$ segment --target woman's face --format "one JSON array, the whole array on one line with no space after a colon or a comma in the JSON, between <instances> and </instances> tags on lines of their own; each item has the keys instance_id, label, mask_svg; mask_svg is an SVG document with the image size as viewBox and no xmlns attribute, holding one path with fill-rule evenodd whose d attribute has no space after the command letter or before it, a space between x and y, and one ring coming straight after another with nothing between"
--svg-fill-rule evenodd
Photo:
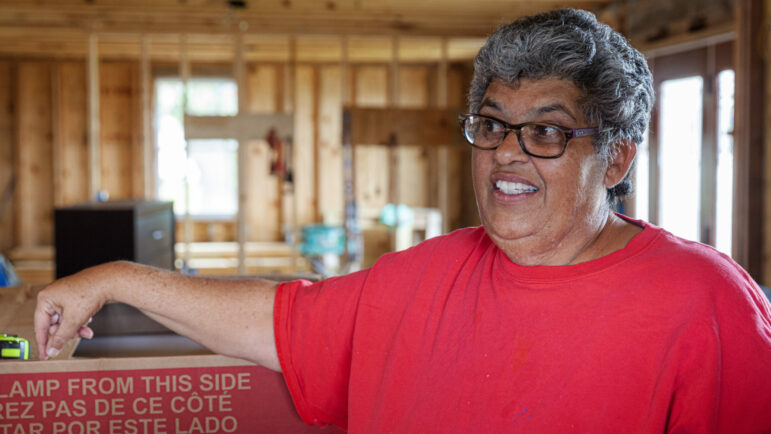
<instances>
[{"instance_id":1,"label":"woman's face","mask_svg":"<svg viewBox=\"0 0 771 434\"><path fill-rule=\"evenodd\" d=\"M591 136L571 139L563 155L555 159L545 159L532 157L524 153L514 133L510 133L496 150L474 149L472 155L473 180L481 221L491 238L513 261L522 265L559 265L570 262L568 254L596 230L598 220L607 218L605 175L606 164L593 148ZM568 128L584 128L597 126L587 124L579 107L580 90L569 81L553 78L535 80L523 79L514 87L497 80L492 82L484 95L479 113L491 116L512 124L528 122L544 122Z\"/></svg>"}]
</instances>

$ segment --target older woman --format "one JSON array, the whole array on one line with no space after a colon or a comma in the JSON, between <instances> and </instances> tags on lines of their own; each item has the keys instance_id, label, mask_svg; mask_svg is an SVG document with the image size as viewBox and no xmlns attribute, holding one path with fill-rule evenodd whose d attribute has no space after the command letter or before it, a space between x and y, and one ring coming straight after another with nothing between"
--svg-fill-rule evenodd
<instances>
[{"instance_id":1,"label":"older woman","mask_svg":"<svg viewBox=\"0 0 771 434\"><path fill-rule=\"evenodd\" d=\"M760 432L771 428L771 308L749 276L728 258L705 246L676 238L662 229L613 213L613 200L629 191L626 177L649 118L653 97L650 73L643 57L616 33L584 11L562 10L521 19L496 31L477 56L468 114L461 116L462 130L473 147L473 180L483 227L462 229L402 252L385 255L371 269L317 283L228 282L187 277L128 263L109 263L56 282L40 294L35 326L41 351L54 355L69 336L93 334L83 324L107 299L127 302L212 349L281 370L300 415L310 424L335 424L355 432L675 432Z\"/></svg>"}]
</instances>

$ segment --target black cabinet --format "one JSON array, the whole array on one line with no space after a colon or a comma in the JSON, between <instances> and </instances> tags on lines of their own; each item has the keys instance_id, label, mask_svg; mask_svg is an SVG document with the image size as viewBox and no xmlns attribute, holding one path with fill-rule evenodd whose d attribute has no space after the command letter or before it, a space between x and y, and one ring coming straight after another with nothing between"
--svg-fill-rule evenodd
<instances>
[{"instance_id":1,"label":"black cabinet","mask_svg":"<svg viewBox=\"0 0 771 434\"><path fill-rule=\"evenodd\" d=\"M60 278L77 272L91 266L116 260L128 260L167 269L174 270L174 216L171 202L128 200L86 203L55 210L56 277Z\"/></svg>"},{"instance_id":2,"label":"black cabinet","mask_svg":"<svg viewBox=\"0 0 771 434\"><path fill-rule=\"evenodd\" d=\"M174 270L174 216L172 202L128 200L86 203L55 210L56 278L62 278L92 266L116 260L128 260L167 269ZM101 345L112 336L170 333L169 330L132 307L121 303L111 303L104 306L93 318L91 327L98 337L86 345Z\"/></svg>"}]
</instances>

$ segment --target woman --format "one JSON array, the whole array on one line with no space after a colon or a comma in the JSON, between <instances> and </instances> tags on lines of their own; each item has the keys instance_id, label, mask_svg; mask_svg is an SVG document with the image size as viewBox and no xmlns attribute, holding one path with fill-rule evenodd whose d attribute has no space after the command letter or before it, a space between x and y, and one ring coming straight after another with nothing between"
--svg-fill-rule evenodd
<instances>
[{"instance_id":1,"label":"woman","mask_svg":"<svg viewBox=\"0 0 771 434\"><path fill-rule=\"evenodd\" d=\"M317 283L227 282L182 276L129 263L110 263L58 281L40 294L35 327L41 352L52 354L72 335L91 336L85 321L107 300L127 301L177 331L225 354L245 358L282 372L301 418L312 424L334 424L355 432L675 432L761 432L771 427L771 308L749 276L728 258L706 246L678 239L660 228L613 213L612 202L628 191L627 175L649 117L653 96L650 73L642 56L621 37L585 11L561 10L519 20L495 32L476 58L469 113L461 117L462 130L473 147L473 180L483 227L458 230L405 251L386 255L370 269Z\"/></svg>"}]
</instances>

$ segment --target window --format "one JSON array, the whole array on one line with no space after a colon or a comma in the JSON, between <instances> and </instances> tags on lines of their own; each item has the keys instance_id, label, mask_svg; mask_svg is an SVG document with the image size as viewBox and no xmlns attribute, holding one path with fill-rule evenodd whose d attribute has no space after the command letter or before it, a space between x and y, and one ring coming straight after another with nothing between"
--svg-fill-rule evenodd
<instances>
[{"instance_id":1,"label":"window","mask_svg":"<svg viewBox=\"0 0 771 434\"><path fill-rule=\"evenodd\" d=\"M733 141L734 111L734 70L723 70L718 75L718 107L717 130L717 167L716 224L715 247L725 253L731 255L732 243L733 178L734 174Z\"/></svg>"},{"instance_id":2,"label":"window","mask_svg":"<svg viewBox=\"0 0 771 434\"><path fill-rule=\"evenodd\" d=\"M699 240L702 128L702 95L703 79L699 76L662 81L660 89L659 144L659 210L658 221L660 225L676 235L692 240Z\"/></svg>"},{"instance_id":3,"label":"window","mask_svg":"<svg viewBox=\"0 0 771 434\"><path fill-rule=\"evenodd\" d=\"M636 217L648 220L681 237L712 245L730 256L732 245L733 183L733 99L732 42L726 36L704 44L701 48L678 51L670 49L664 54L648 53L650 65L654 73L654 82L657 98L647 142L638 146L635 205Z\"/></svg>"},{"instance_id":4,"label":"window","mask_svg":"<svg viewBox=\"0 0 771 434\"><path fill-rule=\"evenodd\" d=\"M173 201L175 213L181 215L189 211L192 216L203 218L232 218L237 211L238 204L237 197L237 141L226 139L185 141L183 105L187 102L186 111L188 115L203 116L232 116L238 112L237 89L234 80L218 78L196 78L188 81L186 99L181 79L175 78L160 78L155 81L156 108L157 184L157 194L160 199Z\"/></svg>"}]
</instances>

